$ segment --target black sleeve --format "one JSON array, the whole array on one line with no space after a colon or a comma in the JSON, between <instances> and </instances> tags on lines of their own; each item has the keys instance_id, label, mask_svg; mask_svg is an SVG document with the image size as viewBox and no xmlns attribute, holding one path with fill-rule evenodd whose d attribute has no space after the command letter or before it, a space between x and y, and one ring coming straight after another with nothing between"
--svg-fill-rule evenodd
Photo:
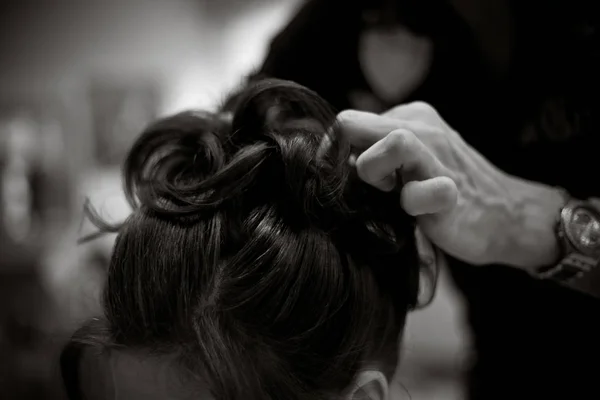
<instances>
[{"instance_id":1,"label":"black sleeve","mask_svg":"<svg viewBox=\"0 0 600 400\"><path fill-rule=\"evenodd\" d=\"M600 179L598 179L598 154L600 150L600 132L590 132L588 135L572 139L563 143L541 143L530 148L515 152L512 156L514 161L523 167L519 170L526 170L530 173L525 178L564 188L577 198L600 197Z\"/></svg>"},{"instance_id":2,"label":"black sleeve","mask_svg":"<svg viewBox=\"0 0 600 400\"><path fill-rule=\"evenodd\" d=\"M527 165L536 176L529 178L546 177L547 183L563 187L577 198L600 197L599 161L600 147L600 101L598 95L600 87L600 15L595 3L584 0L571 0L555 3L538 1L545 9L543 29L526 32L534 38L528 68L536 73L537 91L556 101L557 106L546 114L551 116L539 130L554 132L549 140L541 140L515 154L522 165ZM528 9L526 14L531 18L539 18L540 8L526 2L519 2L520 7Z\"/></svg>"}]
</instances>

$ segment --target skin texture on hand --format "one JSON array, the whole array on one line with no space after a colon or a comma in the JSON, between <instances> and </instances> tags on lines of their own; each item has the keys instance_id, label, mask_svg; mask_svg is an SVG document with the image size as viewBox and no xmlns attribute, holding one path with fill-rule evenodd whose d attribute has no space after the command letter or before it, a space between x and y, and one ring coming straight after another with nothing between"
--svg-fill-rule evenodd
<instances>
[{"instance_id":1,"label":"skin texture on hand","mask_svg":"<svg viewBox=\"0 0 600 400\"><path fill-rule=\"evenodd\" d=\"M533 272L539 267L557 264L561 255L560 248L556 232L556 225L561 210L568 200L560 190L546 185L524 180L513 179L513 196L515 200L514 213L517 217L509 235L504 252L510 257L508 264L517 266Z\"/></svg>"},{"instance_id":2,"label":"skin texture on hand","mask_svg":"<svg viewBox=\"0 0 600 400\"><path fill-rule=\"evenodd\" d=\"M366 182L384 191L393 190L399 178L405 183L400 196L401 205L408 213L416 216L421 230L437 246L450 255L475 265L499 263L527 269L541 266L554 261L558 253L553 224L563 203L559 192L545 185L526 181L502 172L464 141L461 136L448 125L431 106L424 103L412 103L396 107L381 115L355 111L345 111L338 115L342 132L356 148L363 150L354 161L360 177Z\"/></svg>"}]
</instances>

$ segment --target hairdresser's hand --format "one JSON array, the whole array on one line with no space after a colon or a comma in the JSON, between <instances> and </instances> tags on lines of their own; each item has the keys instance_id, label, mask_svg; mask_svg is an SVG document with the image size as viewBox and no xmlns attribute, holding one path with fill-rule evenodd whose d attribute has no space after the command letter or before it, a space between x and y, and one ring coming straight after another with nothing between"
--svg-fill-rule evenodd
<instances>
[{"instance_id":1,"label":"hairdresser's hand","mask_svg":"<svg viewBox=\"0 0 600 400\"><path fill-rule=\"evenodd\" d=\"M356 111L344 111L339 116L342 130L354 146L364 151L355 160L359 176L368 183L385 191L394 190L400 177L405 184L400 195L401 206L410 214L417 216L422 231L434 244L450 255L476 265L500 263L526 268L553 263L558 255L552 226L563 199L558 192L544 185L522 180L499 170L465 142L457 132L450 128L432 107L423 103L414 103L396 107L382 115Z\"/></svg>"}]
</instances>

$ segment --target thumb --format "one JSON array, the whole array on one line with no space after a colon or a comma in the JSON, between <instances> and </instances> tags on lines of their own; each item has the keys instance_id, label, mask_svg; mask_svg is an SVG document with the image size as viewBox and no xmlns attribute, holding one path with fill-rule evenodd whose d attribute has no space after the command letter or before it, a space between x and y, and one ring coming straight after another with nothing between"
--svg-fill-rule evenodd
<instances>
[{"instance_id":1,"label":"thumb","mask_svg":"<svg viewBox=\"0 0 600 400\"><path fill-rule=\"evenodd\" d=\"M441 176L422 181L411 181L405 184L401 191L400 202L402 207L409 215L416 216L427 214L433 214L450 210L456 205L458 196L458 190L454 181L447 177Z\"/></svg>"}]
</instances>

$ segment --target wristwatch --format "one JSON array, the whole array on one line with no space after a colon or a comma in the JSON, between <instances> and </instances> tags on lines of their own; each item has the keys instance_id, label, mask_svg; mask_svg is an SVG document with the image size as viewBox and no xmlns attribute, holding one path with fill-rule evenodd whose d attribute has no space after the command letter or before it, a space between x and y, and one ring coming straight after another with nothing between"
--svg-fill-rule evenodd
<instances>
[{"instance_id":1,"label":"wristwatch","mask_svg":"<svg viewBox=\"0 0 600 400\"><path fill-rule=\"evenodd\" d=\"M568 199L560 212L556 226L556 233L561 252L561 257L558 264L542 268L537 271L537 278L551 280L574 289L600 298L600 209L599 202Z\"/></svg>"}]
</instances>

